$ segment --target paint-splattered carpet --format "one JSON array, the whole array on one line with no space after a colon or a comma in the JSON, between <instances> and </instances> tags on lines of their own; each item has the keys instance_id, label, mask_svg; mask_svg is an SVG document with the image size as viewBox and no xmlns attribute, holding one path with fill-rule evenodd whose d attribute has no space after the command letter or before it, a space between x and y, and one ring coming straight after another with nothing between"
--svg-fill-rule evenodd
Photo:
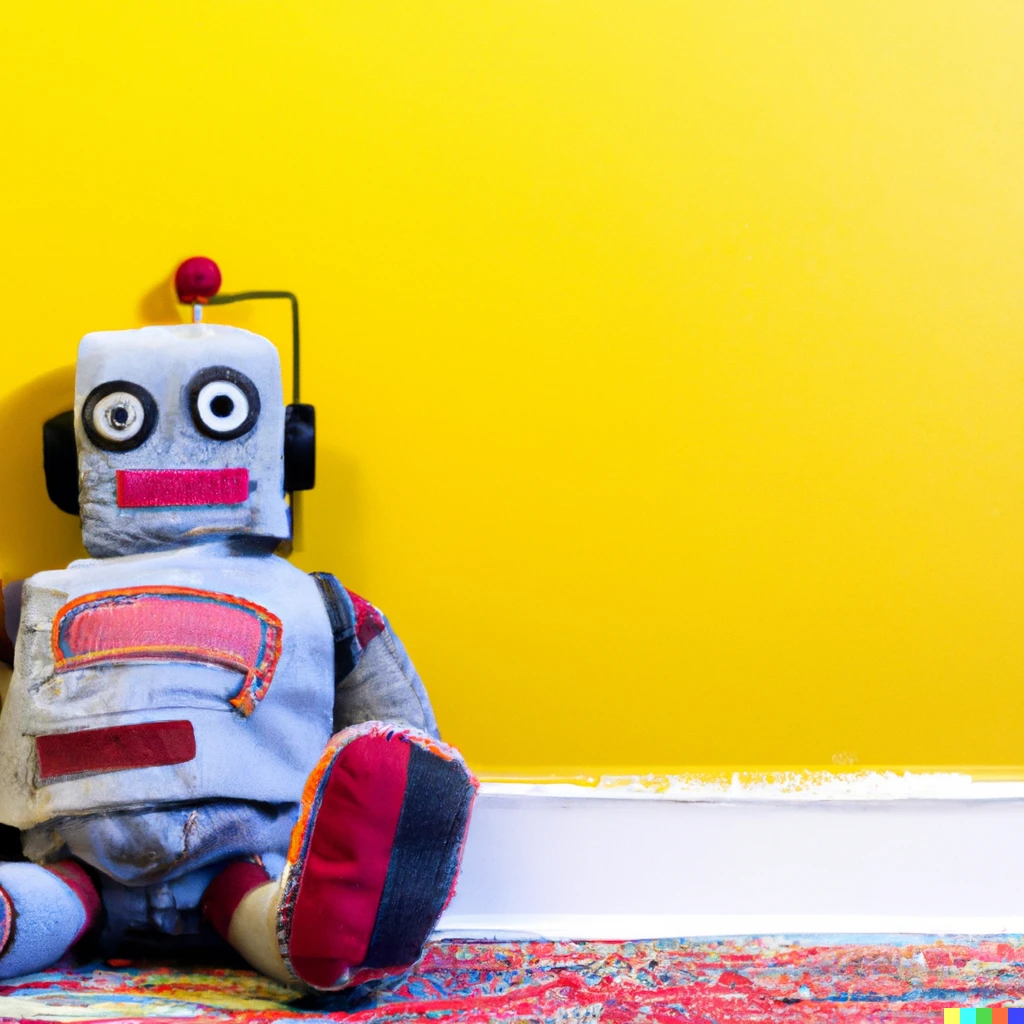
<instances>
[{"instance_id":1,"label":"paint-splattered carpet","mask_svg":"<svg viewBox=\"0 0 1024 1024\"><path fill-rule=\"evenodd\" d=\"M1024 1005L1024 939L876 939L858 944L833 940L791 942L767 938L704 941L483 943L450 941L433 945L413 975L360 1007L295 1002L297 994L247 971L222 969L187 971L118 961L55 969L0 986L0 1020L101 1021L169 1021L195 1020L245 1022L345 1020L357 1024L433 1021L450 1024L516 1021L686 1022L690 1024L749 1024L787 1021L940 1022L942 1007Z\"/></svg>"}]
</instances>

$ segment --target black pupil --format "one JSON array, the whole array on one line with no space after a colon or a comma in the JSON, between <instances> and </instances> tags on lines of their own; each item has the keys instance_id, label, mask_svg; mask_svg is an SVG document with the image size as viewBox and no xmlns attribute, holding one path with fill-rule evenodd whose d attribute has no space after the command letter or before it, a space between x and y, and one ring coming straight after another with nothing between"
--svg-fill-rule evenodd
<instances>
[{"instance_id":1,"label":"black pupil","mask_svg":"<svg viewBox=\"0 0 1024 1024\"><path fill-rule=\"evenodd\" d=\"M234 409L234 403L232 399L226 395L218 395L212 399L210 406L211 410L216 416L221 418L229 416Z\"/></svg>"},{"instance_id":2,"label":"black pupil","mask_svg":"<svg viewBox=\"0 0 1024 1024\"><path fill-rule=\"evenodd\" d=\"M129 417L128 409L123 406L116 406L111 412L111 419L114 425L121 427L125 426Z\"/></svg>"}]
</instances>

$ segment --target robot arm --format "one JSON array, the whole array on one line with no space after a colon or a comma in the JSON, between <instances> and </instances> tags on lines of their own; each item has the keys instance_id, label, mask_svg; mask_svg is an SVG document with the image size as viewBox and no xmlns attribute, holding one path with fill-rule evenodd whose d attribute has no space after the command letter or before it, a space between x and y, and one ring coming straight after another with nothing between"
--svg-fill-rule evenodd
<instances>
[{"instance_id":1,"label":"robot arm","mask_svg":"<svg viewBox=\"0 0 1024 1024\"><path fill-rule=\"evenodd\" d=\"M2 586L0 589L0 710L5 700L10 682L13 662L13 646L5 625L5 604ZM0 824L0 862L16 860L21 859L20 833L14 828L5 824Z\"/></svg>"},{"instance_id":2,"label":"robot arm","mask_svg":"<svg viewBox=\"0 0 1024 1024\"><path fill-rule=\"evenodd\" d=\"M380 611L360 596L343 588L333 574L312 573L330 618L335 650L335 697L333 731L337 733L350 726L370 721L377 721L415 727L438 739L437 724L425 689L403 646Z\"/></svg>"},{"instance_id":3,"label":"robot arm","mask_svg":"<svg viewBox=\"0 0 1024 1024\"><path fill-rule=\"evenodd\" d=\"M4 586L0 585L0 709L7 697L14 661L14 647L11 637L17 633L18 617L17 609L20 605L20 580L8 585L7 590L13 592L12 610L15 615L8 617L7 612L7 604ZM9 623L12 628L8 629Z\"/></svg>"},{"instance_id":4,"label":"robot arm","mask_svg":"<svg viewBox=\"0 0 1024 1024\"><path fill-rule=\"evenodd\" d=\"M11 637L17 633L19 616L18 609L20 605L20 588L21 580L4 587L0 583L0 663L6 666L13 667L14 646ZM12 591L15 607L11 609L14 614L9 617L7 613L7 599L8 595L5 590ZM5 690L0 683L0 700ZM13 628L8 630L9 623Z\"/></svg>"}]
</instances>

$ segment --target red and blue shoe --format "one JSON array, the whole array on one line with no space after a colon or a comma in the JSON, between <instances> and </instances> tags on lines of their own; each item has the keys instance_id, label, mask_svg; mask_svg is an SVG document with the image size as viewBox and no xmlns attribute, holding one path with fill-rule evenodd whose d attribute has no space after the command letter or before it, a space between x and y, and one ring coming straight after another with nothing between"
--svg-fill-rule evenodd
<instances>
[{"instance_id":1,"label":"red and blue shoe","mask_svg":"<svg viewBox=\"0 0 1024 1024\"><path fill-rule=\"evenodd\" d=\"M372 722L348 729L332 738L305 786L300 816L292 835L277 916L277 936L280 953L291 974L304 985L320 991L334 991L402 973L420 959L426 939L452 897L478 783L456 750L420 731Z\"/></svg>"}]
</instances>

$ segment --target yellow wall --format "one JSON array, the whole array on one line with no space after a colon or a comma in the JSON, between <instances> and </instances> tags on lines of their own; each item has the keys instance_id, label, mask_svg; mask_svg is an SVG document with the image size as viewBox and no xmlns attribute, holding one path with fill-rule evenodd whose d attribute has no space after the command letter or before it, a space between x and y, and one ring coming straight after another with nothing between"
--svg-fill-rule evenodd
<instances>
[{"instance_id":1,"label":"yellow wall","mask_svg":"<svg viewBox=\"0 0 1024 1024\"><path fill-rule=\"evenodd\" d=\"M425 674L446 732L483 772L606 772L701 765L1024 765L1024 162L1024 5L1017 0L891 0L851 3L670 0L436 0L429 3L79 0L74 4L7 4L1 15L0 286L4 358L0 389L4 508L0 509L0 569L8 577L63 563L78 553L75 523L46 504L39 464L39 422L69 404L75 341L86 331L177 319L167 280L178 260L200 252L221 261L226 288L293 287L304 304L306 397L320 410L320 486L305 499L296 562L333 570L386 609ZM287 341L287 307L218 310L218 317Z\"/></svg>"}]
</instances>

